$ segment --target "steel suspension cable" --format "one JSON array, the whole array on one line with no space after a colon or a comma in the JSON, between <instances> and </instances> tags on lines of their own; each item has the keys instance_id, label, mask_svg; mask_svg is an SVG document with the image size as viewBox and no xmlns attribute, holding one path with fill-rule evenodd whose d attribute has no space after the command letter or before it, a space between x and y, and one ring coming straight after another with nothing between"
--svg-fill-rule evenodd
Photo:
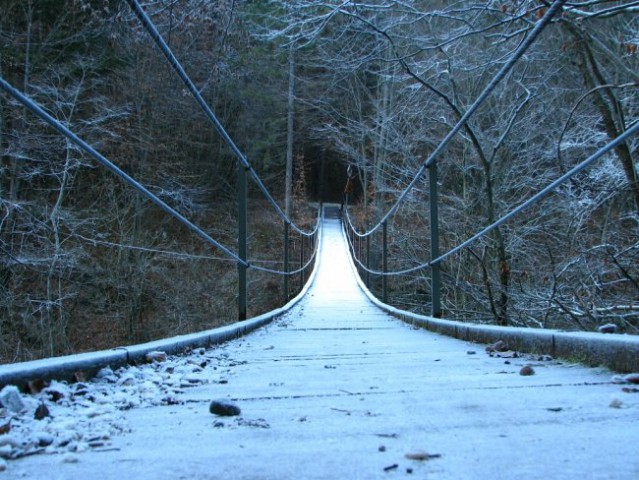
<instances>
[{"instance_id":1,"label":"steel suspension cable","mask_svg":"<svg viewBox=\"0 0 639 480\"><path fill-rule=\"evenodd\" d=\"M39 105L31 99L8 83L4 78L0 75L0 88L27 108L37 116L75 144L114 174L122 179L164 211L175 218L190 230L228 256L247 268L251 267L250 263L243 260L228 248L214 239L208 234L158 197L100 153L65 126L61 122L54 118Z\"/></svg>"},{"instance_id":2,"label":"steel suspension cable","mask_svg":"<svg viewBox=\"0 0 639 480\"><path fill-rule=\"evenodd\" d=\"M397 210L406 197L415 186L427 170L438 158L452 140L510 71L518 61L537 39L543 30L563 7L567 0L555 0L546 13L507 61L464 114L453 128L438 145L414 175L411 181L388 211L376 225L364 233L356 232L360 236L367 236L378 230Z\"/></svg>"},{"instance_id":3,"label":"steel suspension cable","mask_svg":"<svg viewBox=\"0 0 639 480\"><path fill-rule=\"evenodd\" d=\"M582 171L604 155L639 132L639 120L634 125L612 141L607 144L592 155L574 167L551 183L527 200L480 231L457 246L445 253L430 261L417 266L402 270L390 272L384 272L368 269L359 259L355 258L356 262L366 271L372 274L386 276L405 275L426 268L439 263L458 252L496 228L507 222L515 216L532 205L540 201L559 186L578 173ZM349 224L352 225L349 215L348 220Z\"/></svg>"},{"instance_id":4,"label":"steel suspension cable","mask_svg":"<svg viewBox=\"0 0 639 480\"><path fill-rule=\"evenodd\" d=\"M207 103L155 26L151 19L140 5L138 0L126 0L130 7L171 65L219 134L237 158L241 164L238 168L245 168L267 199L272 205L280 217L295 230L302 235L309 237L314 233L305 231L298 226L288 217L275 200L249 161L230 136L211 108Z\"/></svg>"}]
</instances>

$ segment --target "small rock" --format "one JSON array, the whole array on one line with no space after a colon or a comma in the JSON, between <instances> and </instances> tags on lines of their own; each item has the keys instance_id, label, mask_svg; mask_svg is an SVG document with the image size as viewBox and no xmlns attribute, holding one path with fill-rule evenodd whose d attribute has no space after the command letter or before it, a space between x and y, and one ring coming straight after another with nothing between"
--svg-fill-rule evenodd
<instances>
[{"instance_id":1,"label":"small rock","mask_svg":"<svg viewBox=\"0 0 639 480\"><path fill-rule=\"evenodd\" d=\"M520 370L519 374L523 376L530 376L535 374L535 373L534 369L530 366L528 365L524 365Z\"/></svg>"},{"instance_id":2,"label":"small rock","mask_svg":"<svg viewBox=\"0 0 639 480\"><path fill-rule=\"evenodd\" d=\"M55 403L59 403L64 397L65 399L65 395L62 391L50 388L48 388L45 392L49 399Z\"/></svg>"},{"instance_id":3,"label":"small rock","mask_svg":"<svg viewBox=\"0 0 639 480\"><path fill-rule=\"evenodd\" d=\"M50 412L47 406L46 406L43 401L36 409L34 417L37 420L41 420L45 418L50 416Z\"/></svg>"},{"instance_id":4,"label":"small rock","mask_svg":"<svg viewBox=\"0 0 639 480\"><path fill-rule=\"evenodd\" d=\"M241 414L241 409L231 401L224 399L218 399L211 402L209 409L210 413L215 415L222 416L236 416Z\"/></svg>"},{"instance_id":5,"label":"small rock","mask_svg":"<svg viewBox=\"0 0 639 480\"><path fill-rule=\"evenodd\" d=\"M13 448L11 445L7 444L5 445L0 446L0 458L10 458L13 452Z\"/></svg>"},{"instance_id":6,"label":"small rock","mask_svg":"<svg viewBox=\"0 0 639 480\"><path fill-rule=\"evenodd\" d=\"M476 353L476 351L472 350L470 350L466 352L468 356L469 355L475 355Z\"/></svg>"},{"instance_id":7,"label":"small rock","mask_svg":"<svg viewBox=\"0 0 639 480\"><path fill-rule=\"evenodd\" d=\"M612 323L608 323L598 327L598 332L606 334L611 334L616 333L617 329L618 328L616 324Z\"/></svg>"},{"instance_id":8,"label":"small rock","mask_svg":"<svg viewBox=\"0 0 639 480\"><path fill-rule=\"evenodd\" d=\"M441 454L430 454L426 452L412 452L414 453L409 453L405 454L405 458L412 460L421 461L423 461L441 457Z\"/></svg>"},{"instance_id":9,"label":"small rock","mask_svg":"<svg viewBox=\"0 0 639 480\"><path fill-rule=\"evenodd\" d=\"M109 367L108 366L102 368L96 373L95 378L100 379L106 378L111 376L114 375L114 371Z\"/></svg>"},{"instance_id":10,"label":"small rock","mask_svg":"<svg viewBox=\"0 0 639 480\"><path fill-rule=\"evenodd\" d=\"M34 395L39 393L43 390L49 386L49 382L45 381L41 379L34 379L36 380L32 380L28 381L27 385L28 389L28 392Z\"/></svg>"},{"instance_id":11,"label":"small rock","mask_svg":"<svg viewBox=\"0 0 639 480\"><path fill-rule=\"evenodd\" d=\"M145 356L145 360L149 363L157 362L158 363L162 363L166 361L167 360L167 356L166 352L160 351L150 351L152 352L148 352Z\"/></svg>"},{"instance_id":12,"label":"small rock","mask_svg":"<svg viewBox=\"0 0 639 480\"><path fill-rule=\"evenodd\" d=\"M120 377L120 378L117 382L118 387L119 386L131 386L135 385L136 381L136 379L134 375L130 373L128 373Z\"/></svg>"},{"instance_id":13,"label":"small rock","mask_svg":"<svg viewBox=\"0 0 639 480\"><path fill-rule=\"evenodd\" d=\"M498 340L498 341L494 343L487 346L486 349L487 352L504 352L508 350L508 345L502 340Z\"/></svg>"},{"instance_id":14,"label":"small rock","mask_svg":"<svg viewBox=\"0 0 639 480\"><path fill-rule=\"evenodd\" d=\"M632 373L624 376L623 379L625 382L633 384L639 384L639 373Z\"/></svg>"},{"instance_id":15,"label":"small rock","mask_svg":"<svg viewBox=\"0 0 639 480\"><path fill-rule=\"evenodd\" d=\"M7 385L0 392L0 402L4 408L11 411L15 413L19 413L24 410L26 406L17 387L13 385Z\"/></svg>"},{"instance_id":16,"label":"small rock","mask_svg":"<svg viewBox=\"0 0 639 480\"><path fill-rule=\"evenodd\" d=\"M0 424L0 435L4 435L9 433L11 430L11 420L9 420L5 423Z\"/></svg>"},{"instance_id":17,"label":"small rock","mask_svg":"<svg viewBox=\"0 0 639 480\"><path fill-rule=\"evenodd\" d=\"M385 445L381 445L378 447L378 451L380 452L384 452L386 451L386 447Z\"/></svg>"},{"instance_id":18,"label":"small rock","mask_svg":"<svg viewBox=\"0 0 639 480\"><path fill-rule=\"evenodd\" d=\"M72 453L68 453L62 458L62 462L71 464L80 462L78 456Z\"/></svg>"},{"instance_id":19,"label":"small rock","mask_svg":"<svg viewBox=\"0 0 639 480\"><path fill-rule=\"evenodd\" d=\"M39 447L47 447L53 444L55 440L54 437L50 434L44 432L37 434L37 443Z\"/></svg>"},{"instance_id":20,"label":"small rock","mask_svg":"<svg viewBox=\"0 0 639 480\"><path fill-rule=\"evenodd\" d=\"M6 460L2 458L0 458L0 472L5 471L7 470L8 464Z\"/></svg>"},{"instance_id":21,"label":"small rock","mask_svg":"<svg viewBox=\"0 0 639 480\"><path fill-rule=\"evenodd\" d=\"M610 403L609 406L611 408L618 408L616 409L622 408L623 404L622 401L617 398L613 398Z\"/></svg>"},{"instance_id":22,"label":"small rock","mask_svg":"<svg viewBox=\"0 0 639 480\"><path fill-rule=\"evenodd\" d=\"M73 395L78 396L85 396L89 391L89 386L85 383L79 382L75 384L74 389Z\"/></svg>"}]
</instances>

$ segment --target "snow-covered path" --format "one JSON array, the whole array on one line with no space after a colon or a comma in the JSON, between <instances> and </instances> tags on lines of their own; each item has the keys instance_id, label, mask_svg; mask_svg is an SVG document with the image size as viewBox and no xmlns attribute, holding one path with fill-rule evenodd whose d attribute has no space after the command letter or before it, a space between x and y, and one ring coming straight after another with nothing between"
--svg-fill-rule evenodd
<instances>
[{"instance_id":1,"label":"snow-covered path","mask_svg":"<svg viewBox=\"0 0 639 480\"><path fill-rule=\"evenodd\" d=\"M639 427L639 395L631 385L614 384L611 371L526 356L488 356L483 347L415 329L385 314L367 300L354 280L338 221L325 220L322 259L316 280L309 293L293 310L266 327L243 338L206 351L197 351L190 358L174 359L148 367L142 375L130 375L128 384L121 371L112 391L137 383L155 384L186 365L195 366L190 374L193 387L177 386L171 401L141 403L140 407L112 412L127 433L109 435L107 445L74 454L42 454L11 461L5 474L11 478L83 480L92 479L366 479L398 477L440 479L639 479ZM210 401L219 398L231 399L242 409L241 416L219 417L209 413ZM535 375L519 375L523 365L532 365ZM63 407L56 407L51 414L64 417Z\"/></svg>"}]
</instances>

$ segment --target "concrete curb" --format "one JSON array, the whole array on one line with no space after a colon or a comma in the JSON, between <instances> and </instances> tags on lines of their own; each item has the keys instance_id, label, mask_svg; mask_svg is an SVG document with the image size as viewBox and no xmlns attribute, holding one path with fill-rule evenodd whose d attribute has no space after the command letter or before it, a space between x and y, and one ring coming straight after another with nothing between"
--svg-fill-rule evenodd
<instances>
[{"instance_id":1,"label":"concrete curb","mask_svg":"<svg viewBox=\"0 0 639 480\"><path fill-rule=\"evenodd\" d=\"M593 366L604 366L621 373L639 372L639 336L615 334L606 334L591 332L567 332L534 328L506 327L468 323L425 316L398 309L382 302L370 292L359 275L350 254L349 259L360 288L373 303L391 315L405 322L437 333L480 344L492 344L502 339L510 349L533 354L545 354ZM342 228L342 233L346 242L346 237Z\"/></svg>"},{"instance_id":2,"label":"concrete curb","mask_svg":"<svg viewBox=\"0 0 639 480\"><path fill-rule=\"evenodd\" d=\"M7 385L14 385L24 391L31 380L55 380L77 381L79 371L85 379L90 379L102 368L109 366L114 369L133 364L145 363L147 354L154 351L162 351L170 355L182 354L193 348L206 348L226 342L245 335L267 324L288 311L302 299L314 281L316 276L323 232L320 231L317 257L308 280L299 294L282 307L253 318L226 326L200 332L163 339L141 344L100 351L43 359L0 366L0 390Z\"/></svg>"}]
</instances>

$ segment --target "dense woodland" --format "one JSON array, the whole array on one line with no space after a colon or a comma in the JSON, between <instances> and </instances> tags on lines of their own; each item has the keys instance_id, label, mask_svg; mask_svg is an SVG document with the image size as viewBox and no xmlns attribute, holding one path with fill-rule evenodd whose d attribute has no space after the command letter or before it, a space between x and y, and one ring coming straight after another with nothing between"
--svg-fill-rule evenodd
<instances>
[{"instance_id":1,"label":"dense woodland","mask_svg":"<svg viewBox=\"0 0 639 480\"><path fill-rule=\"evenodd\" d=\"M147 0L141 4L215 113L267 186L301 225L313 224L314 214L305 201L342 201L348 165L353 173L350 207L362 231L378 221L427 158L544 15L551 2L535 0L470 1L196 0ZM9 362L120 345L219 326L236 320L237 265L197 238L3 93L0 97L0 362ZM46 108L48 112L172 206L231 249L237 248L237 162L124 0L0 0L0 76ZM632 1L570 1L439 158L441 252L451 248L497 219L625 131L639 119L639 5ZM594 331L604 323L616 323L619 332L637 334L639 327L639 217L638 138L633 138L557 189L552 195L442 264L444 317L509 325ZM390 227L390 270L413 267L430 259L427 177L422 179L393 217ZM280 266L282 222L254 185L250 187L249 258ZM390 302L409 311L430 312L430 271L389 279ZM282 277L249 271L249 315L265 311L283 302ZM373 242L373 256L379 261L379 238Z\"/></svg>"}]
</instances>

